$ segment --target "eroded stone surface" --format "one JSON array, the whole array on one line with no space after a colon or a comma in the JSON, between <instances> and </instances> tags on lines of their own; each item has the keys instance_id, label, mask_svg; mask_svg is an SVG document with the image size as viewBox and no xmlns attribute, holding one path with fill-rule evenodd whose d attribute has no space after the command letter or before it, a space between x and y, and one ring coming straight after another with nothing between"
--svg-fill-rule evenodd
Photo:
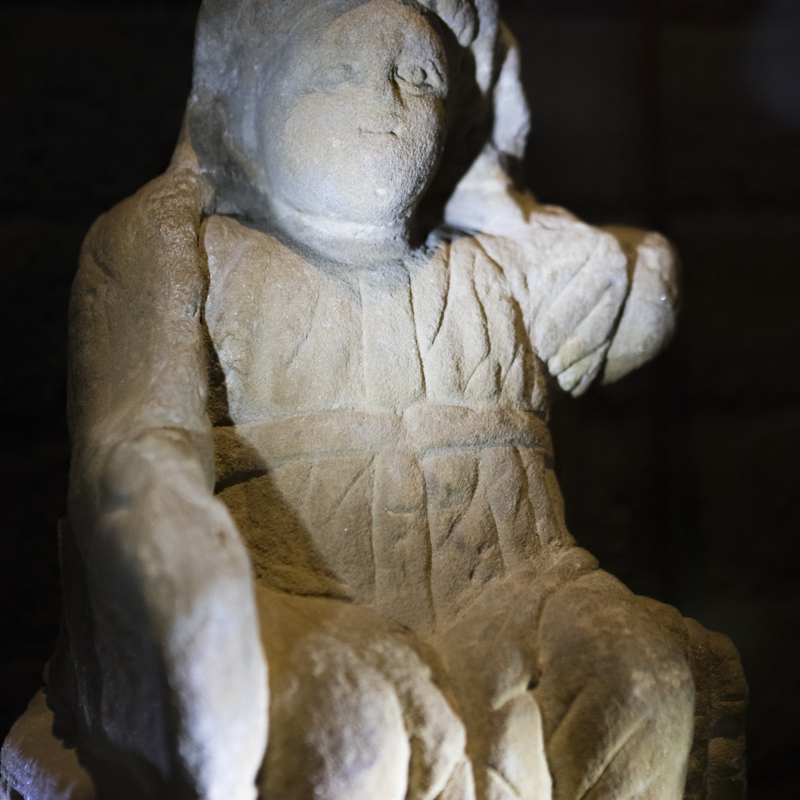
<instances>
[{"instance_id":1,"label":"eroded stone surface","mask_svg":"<svg viewBox=\"0 0 800 800\"><path fill-rule=\"evenodd\" d=\"M4 746L2 770L9 798L81 797L199 797L211 800L488 800L669 799L730 797L743 789L741 716L746 688L731 644L661 604L635 597L574 543L565 526L547 423L549 389L581 394L597 379L616 380L658 353L672 333L676 306L675 255L663 237L632 229L595 229L515 188L508 171L522 153L529 119L517 76L517 51L491 0L284 2L205 0L199 21L195 79L184 132L169 171L101 218L87 237L72 297L70 417L74 446L69 515L61 540L65 593L65 631L51 666L46 707L39 698ZM70 770L46 753L65 751Z\"/></svg>"}]
</instances>

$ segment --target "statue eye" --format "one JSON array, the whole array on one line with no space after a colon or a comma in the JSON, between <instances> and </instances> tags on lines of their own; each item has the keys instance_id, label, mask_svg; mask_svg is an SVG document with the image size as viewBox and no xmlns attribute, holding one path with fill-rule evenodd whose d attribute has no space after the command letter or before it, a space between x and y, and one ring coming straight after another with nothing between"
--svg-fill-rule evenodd
<instances>
[{"instance_id":1,"label":"statue eye","mask_svg":"<svg viewBox=\"0 0 800 800\"><path fill-rule=\"evenodd\" d=\"M431 65L428 69L418 64L401 63L396 66L395 75L397 80L404 84L411 94L418 95L431 95L438 96L442 94L444 89L444 82L436 69Z\"/></svg>"},{"instance_id":2,"label":"statue eye","mask_svg":"<svg viewBox=\"0 0 800 800\"><path fill-rule=\"evenodd\" d=\"M420 86L424 85L427 79L427 74L426 70L419 66L400 66L397 71L397 75L401 80L414 86Z\"/></svg>"},{"instance_id":3,"label":"statue eye","mask_svg":"<svg viewBox=\"0 0 800 800\"><path fill-rule=\"evenodd\" d=\"M326 93L333 93L351 83L357 82L358 72L357 68L351 63L342 62L331 66L326 66L319 69L314 73L312 80L312 86L315 91L320 91Z\"/></svg>"}]
</instances>

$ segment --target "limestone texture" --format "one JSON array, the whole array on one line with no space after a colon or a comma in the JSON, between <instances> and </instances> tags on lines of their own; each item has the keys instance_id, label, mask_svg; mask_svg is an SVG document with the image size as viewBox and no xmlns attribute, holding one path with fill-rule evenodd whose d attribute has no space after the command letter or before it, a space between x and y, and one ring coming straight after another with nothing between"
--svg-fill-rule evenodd
<instances>
[{"instance_id":1,"label":"limestone texture","mask_svg":"<svg viewBox=\"0 0 800 800\"><path fill-rule=\"evenodd\" d=\"M492 0L303 0L205 0L198 21L194 84L180 141L169 170L96 221L85 242L71 300L69 414L73 447L68 517L60 529L65 619L46 685L9 735L2 752L1 800L188 798L227 800L725 800L744 796L743 717L747 688L733 644L658 602L635 596L576 544L566 529L548 427L549 394L616 380L656 355L669 342L677 310L677 257L665 238L642 230L591 227L561 209L541 205L514 181L530 121L518 77L519 53Z\"/></svg>"}]
</instances>

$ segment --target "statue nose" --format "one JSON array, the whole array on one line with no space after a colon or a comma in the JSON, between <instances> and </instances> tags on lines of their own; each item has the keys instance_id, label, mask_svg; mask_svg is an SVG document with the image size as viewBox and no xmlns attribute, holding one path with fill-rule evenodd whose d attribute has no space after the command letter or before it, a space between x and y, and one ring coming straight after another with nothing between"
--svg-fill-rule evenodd
<instances>
[{"instance_id":1,"label":"statue nose","mask_svg":"<svg viewBox=\"0 0 800 800\"><path fill-rule=\"evenodd\" d=\"M373 80L368 87L371 102L369 103L372 113L367 115L361 122L359 129L361 133L378 134L396 134L402 120L402 114L405 108L401 92L399 88L391 76L387 76Z\"/></svg>"},{"instance_id":2,"label":"statue nose","mask_svg":"<svg viewBox=\"0 0 800 800\"><path fill-rule=\"evenodd\" d=\"M371 83L370 89L381 105L394 111L398 112L405 107L401 90L397 83L393 74L387 74L376 78Z\"/></svg>"}]
</instances>

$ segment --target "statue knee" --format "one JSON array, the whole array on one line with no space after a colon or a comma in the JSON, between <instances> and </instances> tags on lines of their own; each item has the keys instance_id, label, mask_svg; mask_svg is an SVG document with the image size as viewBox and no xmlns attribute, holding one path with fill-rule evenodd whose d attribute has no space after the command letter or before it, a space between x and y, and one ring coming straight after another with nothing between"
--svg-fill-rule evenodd
<instances>
[{"instance_id":1,"label":"statue knee","mask_svg":"<svg viewBox=\"0 0 800 800\"><path fill-rule=\"evenodd\" d=\"M379 674L362 668L347 674L328 674L275 693L270 711L270 738L259 784L260 796L267 800L403 800L407 794L410 750L401 707L395 693Z\"/></svg>"},{"instance_id":2,"label":"statue knee","mask_svg":"<svg viewBox=\"0 0 800 800\"><path fill-rule=\"evenodd\" d=\"M604 790L624 778L650 785L655 774L666 792L652 797L680 797L692 738L694 714L694 687L689 666L680 646L626 590L618 590L613 581L600 575L587 585L567 587L548 603L540 624L541 679L535 695L542 711L548 761L554 780L554 796L560 800L577 797L605 798ZM588 793L596 785L595 795Z\"/></svg>"},{"instance_id":3,"label":"statue knee","mask_svg":"<svg viewBox=\"0 0 800 800\"><path fill-rule=\"evenodd\" d=\"M585 680L575 695L556 704L551 697L544 700L543 715L546 726L546 753L553 781L553 800L607 800L620 796L633 796L646 800L678 800L682 797L693 730L694 690L688 665L680 652L673 651L671 647L653 647L632 648L625 643L615 657L598 665L596 673Z\"/></svg>"},{"instance_id":4,"label":"statue knee","mask_svg":"<svg viewBox=\"0 0 800 800\"><path fill-rule=\"evenodd\" d=\"M626 658L620 672L620 680L618 694L626 706L643 719L656 721L659 730L662 734L669 728L682 735L689 745L693 725L695 689L688 662L682 653L669 642L664 642L665 646L658 648L648 647L645 652L634 653Z\"/></svg>"}]
</instances>

